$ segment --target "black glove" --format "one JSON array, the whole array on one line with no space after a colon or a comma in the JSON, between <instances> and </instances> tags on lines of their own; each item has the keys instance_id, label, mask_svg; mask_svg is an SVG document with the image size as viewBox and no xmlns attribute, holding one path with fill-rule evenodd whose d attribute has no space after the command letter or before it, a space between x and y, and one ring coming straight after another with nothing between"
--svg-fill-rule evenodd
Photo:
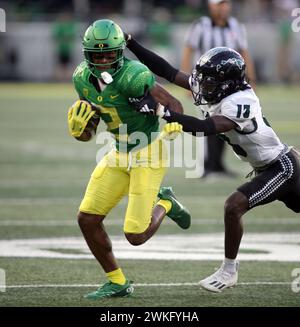
<instances>
[{"instance_id":1,"label":"black glove","mask_svg":"<svg viewBox=\"0 0 300 327\"><path fill-rule=\"evenodd\" d=\"M145 93L143 96L136 98L129 98L128 100L129 102L134 108L137 112L143 113L151 115L156 115L156 111L158 106L158 102L153 98L148 89Z\"/></svg>"}]
</instances>

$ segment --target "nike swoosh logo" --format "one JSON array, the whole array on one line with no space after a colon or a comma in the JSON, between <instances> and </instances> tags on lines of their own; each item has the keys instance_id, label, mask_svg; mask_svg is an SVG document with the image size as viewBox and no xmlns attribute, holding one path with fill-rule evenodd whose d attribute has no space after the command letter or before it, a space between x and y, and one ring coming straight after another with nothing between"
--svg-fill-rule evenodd
<instances>
[{"instance_id":1,"label":"nike swoosh logo","mask_svg":"<svg viewBox=\"0 0 300 327\"><path fill-rule=\"evenodd\" d=\"M117 98L120 94L115 94L117 95L110 95L110 98L113 99Z\"/></svg>"}]
</instances>

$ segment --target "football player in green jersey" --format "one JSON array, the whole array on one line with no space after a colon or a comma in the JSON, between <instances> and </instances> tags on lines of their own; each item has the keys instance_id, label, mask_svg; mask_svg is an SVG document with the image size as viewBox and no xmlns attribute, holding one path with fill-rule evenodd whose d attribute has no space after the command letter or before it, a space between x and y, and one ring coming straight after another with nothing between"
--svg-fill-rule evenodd
<instances>
[{"instance_id":1,"label":"football player in green jersey","mask_svg":"<svg viewBox=\"0 0 300 327\"><path fill-rule=\"evenodd\" d=\"M70 134L77 139L83 141L90 140L100 118L106 123L108 131L115 136L116 148L110 151L99 163L92 174L78 212L78 223L91 251L106 273L108 281L97 290L85 296L90 299L97 299L110 296L125 296L131 294L133 289L130 281L126 279L113 254L111 242L103 224L104 219L109 212L119 201L124 195L128 195L128 204L123 227L126 238L133 245L140 245L149 239L157 230L166 214L183 229L190 227L190 215L187 209L179 203L170 187L159 187L166 172L162 148L163 144L160 137L153 138L153 133L157 136L159 127L158 118L154 116L142 115L134 110L133 105L128 102L128 98L138 98L149 92L160 102L182 112L182 105L161 87L155 83L154 76L146 66L139 62L125 58L123 52L125 45L124 35L120 27L112 21L104 19L96 21L86 30L83 41L84 60L76 69L73 76L74 85L80 99L70 108L68 116ZM176 123L166 127L163 133L168 134L181 131L181 125ZM144 137L138 139L133 137L137 132L143 133Z\"/></svg>"}]
</instances>

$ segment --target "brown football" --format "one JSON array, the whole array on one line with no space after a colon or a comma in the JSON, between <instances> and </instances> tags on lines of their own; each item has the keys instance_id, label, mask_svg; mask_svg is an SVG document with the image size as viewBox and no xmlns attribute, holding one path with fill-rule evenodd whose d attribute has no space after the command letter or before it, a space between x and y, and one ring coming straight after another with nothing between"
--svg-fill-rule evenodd
<instances>
[{"instance_id":1,"label":"brown football","mask_svg":"<svg viewBox=\"0 0 300 327\"><path fill-rule=\"evenodd\" d=\"M76 138L78 140L85 142L90 140L96 133L97 128L100 121L100 116L98 108L92 107L92 110L96 112L95 113L90 119L84 131L81 136Z\"/></svg>"}]
</instances>

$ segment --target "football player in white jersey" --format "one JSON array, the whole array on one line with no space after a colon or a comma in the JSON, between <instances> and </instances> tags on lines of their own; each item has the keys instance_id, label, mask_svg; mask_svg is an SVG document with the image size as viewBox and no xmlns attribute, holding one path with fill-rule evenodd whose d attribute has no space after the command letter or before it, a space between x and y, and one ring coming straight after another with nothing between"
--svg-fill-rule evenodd
<instances>
[{"instance_id":1,"label":"football player in white jersey","mask_svg":"<svg viewBox=\"0 0 300 327\"><path fill-rule=\"evenodd\" d=\"M236 260L243 232L242 216L253 207L266 204L277 200L281 201L289 208L295 212L300 213L300 154L297 150L282 143L263 116L258 98L246 80L245 73L245 62L238 52L226 47L218 47L210 50L200 57L193 71L191 76L174 68L162 58L139 44L133 39L129 39L127 47L156 74L184 88L191 90L196 104L200 107L206 118L202 120L194 117L173 112L172 108L164 107L156 102L149 94L135 102L135 109L144 113L150 108L149 115L154 112L168 122L178 122L182 124L184 132L190 132L194 135L201 132L201 135L208 135L217 134L228 142L232 147L237 156L251 165L255 173L255 177L249 182L242 185L226 199L224 208L225 236L225 258L220 268L214 274L199 282L202 287L213 292L221 292L226 288L234 286L238 279L238 264Z\"/></svg>"}]
</instances>

